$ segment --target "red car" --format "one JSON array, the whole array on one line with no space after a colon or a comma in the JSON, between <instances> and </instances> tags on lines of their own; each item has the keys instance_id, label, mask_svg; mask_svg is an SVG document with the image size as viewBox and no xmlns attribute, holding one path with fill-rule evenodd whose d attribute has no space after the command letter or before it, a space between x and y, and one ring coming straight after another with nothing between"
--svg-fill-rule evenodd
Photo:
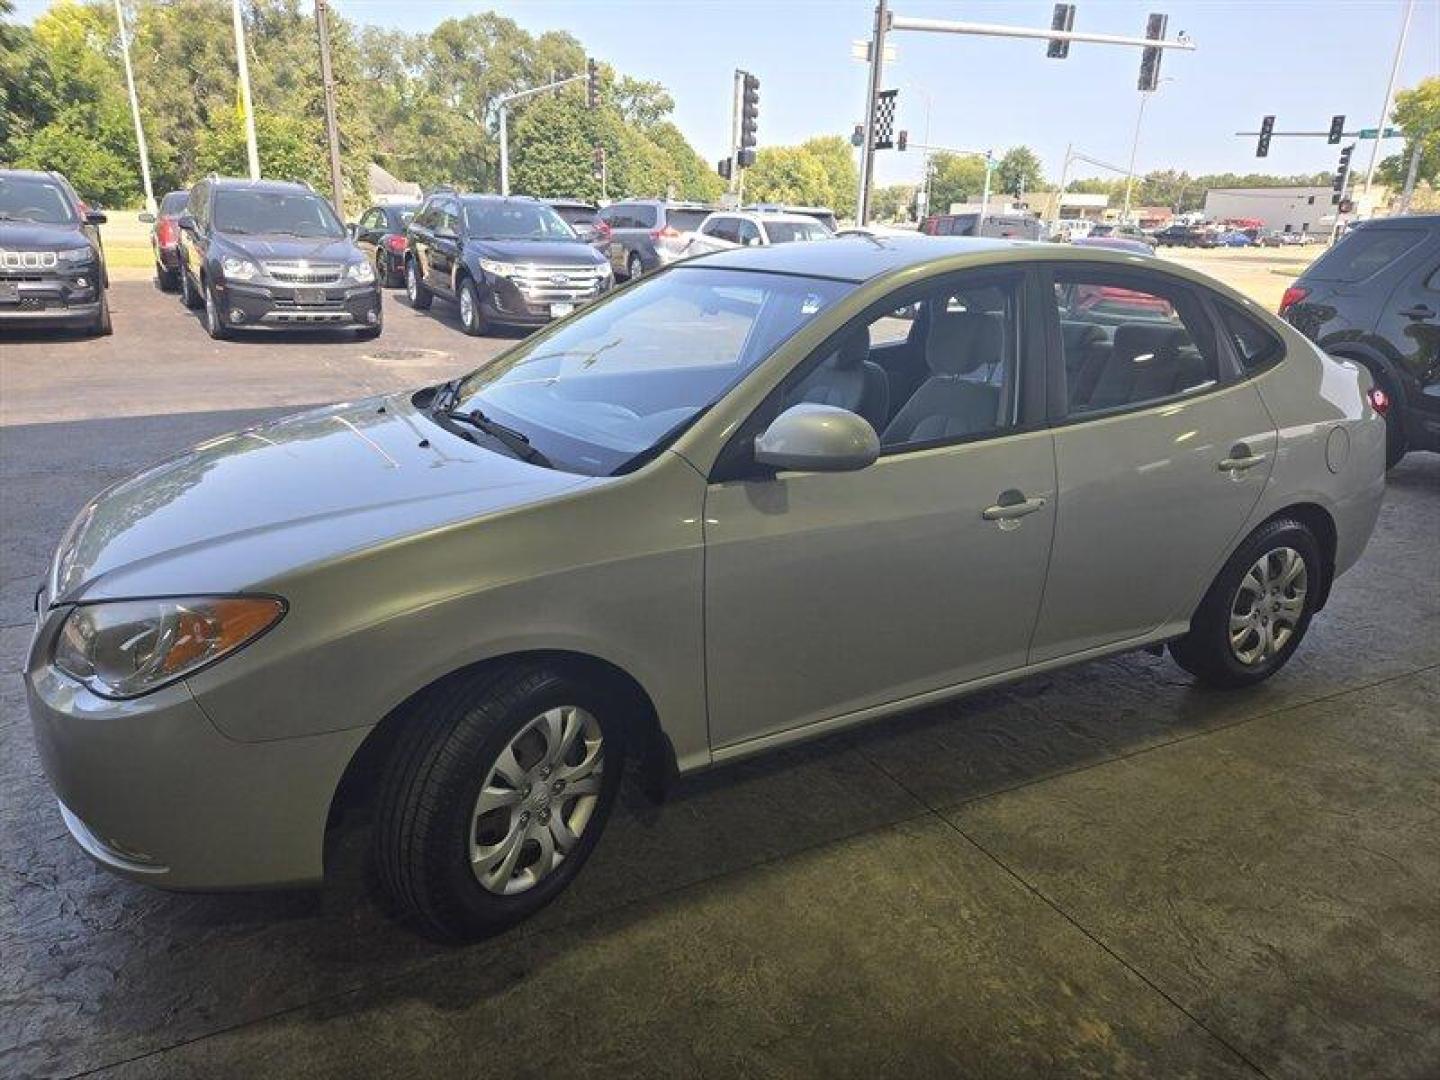
<instances>
[{"instance_id":1,"label":"red car","mask_svg":"<svg viewBox=\"0 0 1440 1080\"><path fill-rule=\"evenodd\" d=\"M178 221L188 205L189 191L173 191L166 194L161 201L158 214L141 213L140 221L152 224L151 242L154 255L157 286L163 291L172 292L179 287L179 246L180 232Z\"/></svg>"}]
</instances>

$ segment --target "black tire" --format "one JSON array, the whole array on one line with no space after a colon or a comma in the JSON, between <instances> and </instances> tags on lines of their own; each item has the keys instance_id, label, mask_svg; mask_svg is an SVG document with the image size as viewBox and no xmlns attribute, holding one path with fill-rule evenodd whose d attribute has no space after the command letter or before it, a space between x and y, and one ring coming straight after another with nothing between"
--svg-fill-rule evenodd
<instances>
[{"instance_id":1,"label":"black tire","mask_svg":"<svg viewBox=\"0 0 1440 1080\"><path fill-rule=\"evenodd\" d=\"M383 250L377 249L375 256L375 269L376 279L381 287L390 288L404 285L404 279L403 274L397 275L393 269L391 262Z\"/></svg>"},{"instance_id":2,"label":"black tire","mask_svg":"<svg viewBox=\"0 0 1440 1080\"><path fill-rule=\"evenodd\" d=\"M381 335L383 327L383 315L377 313L377 322L372 325L362 325L356 331L355 336L357 340L365 341L377 339Z\"/></svg>"},{"instance_id":3,"label":"black tire","mask_svg":"<svg viewBox=\"0 0 1440 1080\"><path fill-rule=\"evenodd\" d=\"M1261 526L1245 540L1222 568L1192 618L1190 632L1169 644L1171 655L1179 665L1205 683L1224 688L1242 687L1261 682L1283 667L1303 639L1324 586L1325 567L1319 542L1307 526L1293 519L1277 518ZM1248 663L1238 657L1229 637L1232 612L1243 602L1240 596L1242 581L1263 556L1274 555L1287 548L1299 554L1305 565L1305 592L1300 615L1282 646L1269 655Z\"/></svg>"},{"instance_id":4,"label":"black tire","mask_svg":"<svg viewBox=\"0 0 1440 1080\"><path fill-rule=\"evenodd\" d=\"M214 289L207 283L202 283L202 302L204 306L202 318L207 334L214 340L226 340L230 335L229 330L225 322L220 303L215 296Z\"/></svg>"},{"instance_id":5,"label":"black tire","mask_svg":"<svg viewBox=\"0 0 1440 1080\"><path fill-rule=\"evenodd\" d=\"M627 260L627 280L636 280L643 276L643 265L640 257L638 253L632 253Z\"/></svg>"},{"instance_id":6,"label":"black tire","mask_svg":"<svg viewBox=\"0 0 1440 1080\"><path fill-rule=\"evenodd\" d=\"M157 262L155 280L159 290L163 292L174 292L179 288L178 271L167 269Z\"/></svg>"},{"instance_id":7,"label":"black tire","mask_svg":"<svg viewBox=\"0 0 1440 1080\"><path fill-rule=\"evenodd\" d=\"M453 677L419 698L409 709L408 728L390 757L381 785L375 831L375 855L382 883L396 904L431 934L446 939L474 939L514 925L545 906L569 884L597 843L620 785L625 749L625 730L621 710L611 695L548 665L525 665L500 671ZM470 865L473 815L481 790L502 751L546 710L572 705L590 713L599 724L603 754L599 790L588 820L562 861L522 892L504 896L483 886Z\"/></svg>"},{"instance_id":8,"label":"black tire","mask_svg":"<svg viewBox=\"0 0 1440 1080\"><path fill-rule=\"evenodd\" d=\"M415 310L424 311L429 309L433 301L433 295L426 285L419 278L417 262L412 258L405 261L405 282L407 297L411 305Z\"/></svg>"},{"instance_id":9,"label":"black tire","mask_svg":"<svg viewBox=\"0 0 1440 1080\"><path fill-rule=\"evenodd\" d=\"M1369 369L1376 386L1384 392L1390 403L1389 411L1384 418L1386 426L1386 443L1385 466L1387 471L1395 467L1408 451L1408 443L1404 430L1404 424L1398 392L1393 383L1388 377L1372 368Z\"/></svg>"},{"instance_id":10,"label":"black tire","mask_svg":"<svg viewBox=\"0 0 1440 1080\"><path fill-rule=\"evenodd\" d=\"M457 301L462 331L471 336L483 336L488 327L480 306L480 299L477 286L472 278L464 277L461 282Z\"/></svg>"},{"instance_id":11,"label":"black tire","mask_svg":"<svg viewBox=\"0 0 1440 1080\"><path fill-rule=\"evenodd\" d=\"M182 303L187 309L194 310L203 305L203 299L193 285L189 275L183 266L179 269L180 283L180 295Z\"/></svg>"},{"instance_id":12,"label":"black tire","mask_svg":"<svg viewBox=\"0 0 1440 1080\"><path fill-rule=\"evenodd\" d=\"M91 329L92 336L109 336L113 334L113 326L108 301L108 293L102 290L100 298L100 310Z\"/></svg>"}]
</instances>

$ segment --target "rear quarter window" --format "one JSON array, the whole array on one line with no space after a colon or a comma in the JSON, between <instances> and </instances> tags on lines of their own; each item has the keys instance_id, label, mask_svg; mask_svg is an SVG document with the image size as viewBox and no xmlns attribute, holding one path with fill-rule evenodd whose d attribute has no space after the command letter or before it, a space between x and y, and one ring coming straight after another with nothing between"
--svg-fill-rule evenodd
<instances>
[{"instance_id":1,"label":"rear quarter window","mask_svg":"<svg viewBox=\"0 0 1440 1080\"><path fill-rule=\"evenodd\" d=\"M1322 256L1304 276L1312 280L1354 283L1368 279L1420 244L1428 236L1424 229L1392 228L1361 228L1347 235L1334 249Z\"/></svg>"},{"instance_id":2,"label":"rear quarter window","mask_svg":"<svg viewBox=\"0 0 1440 1080\"><path fill-rule=\"evenodd\" d=\"M1283 341L1259 320L1227 303L1221 303L1220 307L1221 319L1224 329L1246 374L1253 375L1273 367L1284 358L1285 350Z\"/></svg>"}]
</instances>

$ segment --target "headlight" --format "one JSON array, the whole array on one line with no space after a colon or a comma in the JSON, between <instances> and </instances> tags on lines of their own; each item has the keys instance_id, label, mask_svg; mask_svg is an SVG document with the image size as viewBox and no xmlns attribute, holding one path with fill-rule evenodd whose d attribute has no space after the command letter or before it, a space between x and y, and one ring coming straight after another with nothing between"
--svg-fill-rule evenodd
<instances>
[{"instance_id":1,"label":"headlight","mask_svg":"<svg viewBox=\"0 0 1440 1080\"><path fill-rule=\"evenodd\" d=\"M94 261L94 250L88 246L62 250L56 253L60 262L76 265L85 264Z\"/></svg>"},{"instance_id":2,"label":"headlight","mask_svg":"<svg viewBox=\"0 0 1440 1080\"><path fill-rule=\"evenodd\" d=\"M285 612L284 602L270 597L194 597L186 598L106 602L75 607L68 616L55 646L54 659L56 667L95 693L108 698L134 698L175 681L242 647L275 624Z\"/></svg>"},{"instance_id":3,"label":"headlight","mask_svg":"<svg viewBox=\"0 0 1440 1080\"><path fill-rule=\"evenodd\" d=\"M360 261L349 264L346 269L346 276L349 280L361 284L368 284L375 280L374 269L368 261Z\"/></svg>"},{"instance_id":4,"label":"headlight","mask_svg":"<svg viewBox=\"0 0 1440 1080\"><path fill-rule=\"evenodd\" d=\"M243 281L247 281L260 276L260 271L256 264L248 259L232 256L226 256L220 264L225 278Z\"/></svg>"},{"instance_id":5,"label":"headlight","mask_svg":"<svg viewBox=\"0 0 1440 1080\"><path fill-rule=\"evenodd\" d=\"M519 267L515 264L481 258L480 263L481 268L486 272L498 276L509 277L519 274Z\"/></svg>"}]
</instances>

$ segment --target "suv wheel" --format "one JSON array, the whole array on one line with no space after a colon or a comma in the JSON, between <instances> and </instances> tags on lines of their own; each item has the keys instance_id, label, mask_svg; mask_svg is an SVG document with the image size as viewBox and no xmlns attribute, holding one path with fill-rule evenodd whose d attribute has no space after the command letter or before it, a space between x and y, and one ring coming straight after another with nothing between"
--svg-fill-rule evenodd
<instances>
[{"instance_id":1,"label":"suv wheel","mask_svg":"<svg viewBox=\"0 0 1440 1080\"><path fill-rule=\"evenodd\" d=\"M632 280L641 278L643 274L643 265L638 253L632 253L627 261L627 277Z\"/></svg>"},{"instance_id":2,"label":"suv wheel","mask_svg":"<svg viewBox=\"0 0 1440 1080\"><path fill-rule=\"evenodd\" d=\"M212 339L222 340L228 337L228 329L224 322L220 306L216 299L214 289L210 285L202 283L202 287L204 310L203 316L206 331Z\"/></svg>"},{"instance_id":3,"label":"suv wheel","mask_svg":"<svg viewBox=\"0 0 1440 1080\"><path fill-rule=\"evenodd\" d=\"M113 332L113 326L108 301L108 293L102 290L100 298L100 309L91 330L93 336L110 336Z\"/></svg>"},{"instance_id":4,"label":"suv wheel","mask_svg":"<svg viewBox=\"0 0 1440 1080\"><path fill-rule=\"evenodd\" d=\"M528 665L504 671L453 677L416 701L408 730L389 761L382 784L375 835L378 868L388 893L429 931L445 938L472 938L512 925L545 906L571 882L596 844L618 791L625 754L624 724L612 697L550 665Z\"/></svg>"},{"instance_id":5,"label":"suv wheel","mask_svg":"<svg viewBox=\"0 0 1440 1080\"><path fill-rule=\"evenodd\" d=\"M474 336L482 335L487 328L481 308L477 286L472 278L466 277L462 279L457 299L461 326L465 333Z\"/></svg>"},{"instance_id":6,"label":"suv wheel","mask_svg":"<svg viewBox=\"0 0 1440 1080\"><path fill-rule=\"evenodd\" d=\"M433 298L431 292L420 279L417 262L414 258L408 258L405 264L405 277L406 295L413 309L423 311L429 309Z\"/></svg>"},{"instance_id":7,"label":"suv wheel","mask_svg":"<svg viewBox=\"0 0 1440 1080\"><path fill-rule=\"evenodd\" d=\"M1260 682L1279 670L1296 650L1308 627L1322 583L1323 566L1319 544L1307 526L1293 519L1278 519L1265 524L1247 539L1224 566L1199 606L1186 635L1170 644L1171 655L1179 665L1206 683L1221 687L1240 687Z\"/></svg>"},{"instance_id":8,"label":"suv wheel","mask_svg":"<svg viewBox=\"0 0 1440 1080\"><path fill-rule=\"evenodd\" d=\"M195 289L188 273L183 266L179 269L181 302L186 308L193 310L201 306L202 302Z\"/></svg>"},{"instance_id":9,"label":"suv wheel","mask_svg":"<svg viewBox=\"0 0 1440 1080\"><path fill-rule=\"evenodd\" d=\"M167 269L161 263L156 262L156 279L157 287L163 292L174 292L179 286L178 271Z\"/></svg>"}]
</instances>

